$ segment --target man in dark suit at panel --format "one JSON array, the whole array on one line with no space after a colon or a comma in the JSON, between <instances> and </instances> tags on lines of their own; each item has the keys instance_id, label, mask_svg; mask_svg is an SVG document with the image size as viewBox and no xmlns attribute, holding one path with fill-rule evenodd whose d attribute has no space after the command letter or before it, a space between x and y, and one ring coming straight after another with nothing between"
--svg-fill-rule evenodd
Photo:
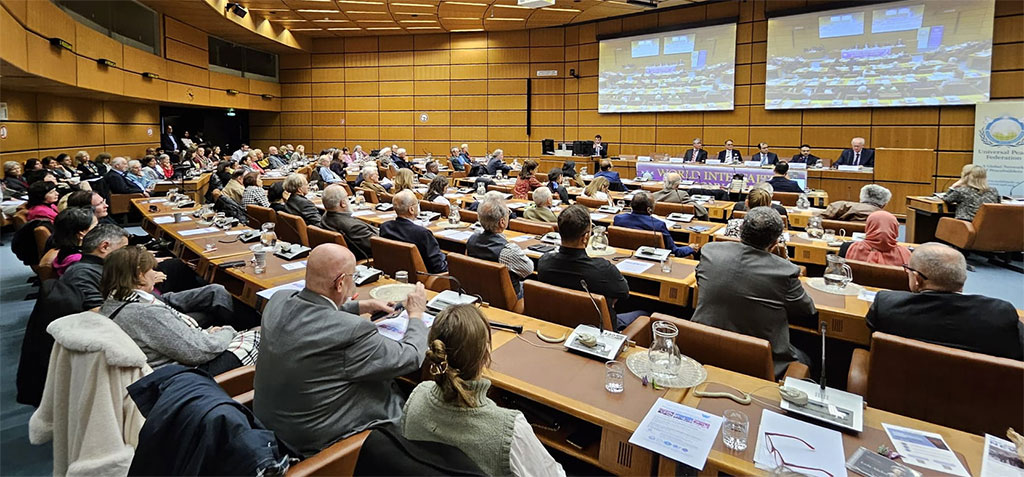
<instances>
[{"instance_id":1,"label":"man in dark suit at panel","mask_svg":"<svg viewBox=\"0 0 1024 477\"><path fill-rule=\"evenodd\" d=\"M605 159L608 155L608 148L609 144L603 143L603 139L601 135L595 135L594 141L593 152L593 156L599 156Z\"/></svg>"},{"instance_id":2,"label":"man in dark suit at panel","mask_svg":"<svg viewBox=\"0 0 1024 477\"><path fill-rule=\"evenodd\" d=\"M383 223L380 228L380 237L413 244L417 247L428 273L443 273L447 271L447 263L445 255L441 250L436 239L430 230L415 223L412 221L420 214L419 202L412 190L406 189L395 195L392 202L397 216L394 220Z\"/></svg>"},{"instance_id":3,"label":"man in dark suit at panel","mask_svg":"<svg viewBox=\"0 0 1024 477\"><path fill-rule=\"evenodd\" d=\"M348 200L347 193L343 186L336 184L331 184L323 191L323 206L326 211L320 224L323 228L341 233L344 237L348 247L359 261L372 257L371 238L380 234L375 228L352 215Z\"/></svg>"},{"instance_id":4,"label":"man in dark suit at panel","mask_svg":"<svg viewBox=\"0 0 1024 477\"><path fill-rule=\"evenodd\" d=\"M165 128L165 133L161 135L161 148L169 154L172 152L177 151L182 149L182 144L179 138L176 137L173 133L173 129L171 125L167 125Z\"/></svg>"},{"instance_id":5,"label":"man in dark suit at panel","mask_svg":"<svg viewBox=\"0 0 1024 477\"><path fill-rule=\"evenodd\" d=\"M838 159L833 165L837 167L841 165L847 165L867 167L874 167L874 150L864 148L865 140L860 137L855 137L851 142L851 148L843 151Z\"/></svg>"},{"instance_id":6,"label":"man in dark suit at panel","mask_svg":"<svg viewBox=\"0 0 1024 477\"><path fill-rule=\"evenodd\" d=\"M782 217L769 207L755 207L747 213L740 231L741 242L712 242L701 248L701 258L696 270L697 281L700 291L693 321L711 326L768 340L771 344L776 376L781 376L792 360L810 365L810 357L790 344L789 323L812 321L817 312L812 299L806 292L799 278L800 270L796 265L775 253L783 227Z\"/></svg>"},{"instance_id":7,"label":"man in dark suit at panel","mask_svg":"<svg viewBox=\"0 0 1024 477\"><path fill-rule=\"evenodd\" d=\"M792 157L789 163L806 163L807 167L811 167L820 162L820 158L811 154L811 147L806 144L800 145L800 152Z\"/></svg>"},{"instance_id":8,"label":"man in dark suit at panel","mask_svg":"<svg viewBox=\"0 0 1024 477\"><path fill-rule=\"evenodd\" d=\"M770 180L766 181L773 186L773 191L778 192L788 192L803 193L804 191L797 182L788 178L789 165L785 161L780 161L775 166L774 171L774 175Z\"/></svg>"},{"instance_id":9,"label":"man in dark suit at panel","mask_svg":"<svg viewBox=\"0 0 1024 477\"><path fill-rule=\"evenodd\" d=\"M879 291L866 317L869 329L912 339L989 355L1019 360L1024 359L1024 328L1013 305L1005 301L980 295L964 295L962 289L967 277L966 263L963 254L944 244L932 242L920 245L912 253L909 265L905 265L911 291Z\"/></svg>"},{"instance_id":10,"label":"man in dark suit at panel","mask_svg":"<svg viewBox=\"0 0 1024 477\"><path fill-rule=\"evenodd\" d=\"M739 150L733 148L734 143L731 139L725 140L725 149L718 153L718 160L725 164L736 162L742 162L743 159Z\"/></svg>"},{"instance_id":11,"label":"man in dark suit at panel","mask_svg":"<svg viewBox=\"0 0 1024 477\"><path fill-rule=\"evenodd\" d=\"M759 161L761 166L774 165L778 162L778 158L777 154L769 151L769 145L762 141L759 145L759 151L750 159L753 160Z\"/></svg>"},{"instance_id":12,"label":"man in dark suit at panel","mask_svg":"<svg viewBox=\"0 0 1024 477\"><path fill-rule=\"evenodd\" d=\"M691 162L702 163L706 162L707 156L707 151L703 148L703 144L701 138L695 138L693 141L693 148L685 153L684 160L687 162Z\"/></svg>"}]
</instances>

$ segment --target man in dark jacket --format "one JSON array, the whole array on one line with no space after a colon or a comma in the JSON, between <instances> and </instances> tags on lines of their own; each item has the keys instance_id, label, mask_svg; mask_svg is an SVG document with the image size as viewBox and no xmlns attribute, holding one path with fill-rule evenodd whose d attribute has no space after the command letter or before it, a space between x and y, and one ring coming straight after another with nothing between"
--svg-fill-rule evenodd
<instances>
[{"instance_id":1,"label":"man in dark jacket","mask_svg":"<svg viewBox=\"0 0 1024 477\"><path fill-rule=\"evenodd\" d=\"M774 192L786 192L803 193L804 191L797 182L788 178L789 165L784 161L779 161L774 168L774 176L769 180L767 182L772 185Z\"/></svg>"},{"instance_id":2,"label":"man in dark jacket","mask_svg":"<svg viewBox=\"0 0 1024 477\"><path fill-rule=\"evenodd\" d=\"M140 193L147 196L149 195L137 185L126 177L128 166L127 160L123 157L116 157L111 162L111 170L103 177L109 188L112 194L125 194Z\"/></svg>"},{"instance_id":3,"label":"man in dark jacket","mask_svg":"<svg viewBox=\"0 0 1024 477\"><path fill-rule=\"evenodd\" d=\"M503 175L507 175L512 168L504 163L503 152L501 149L495 149L490 159L486 165L486 173L489 175L496 175L498 171L501 171Z\"/></svg>"},{"instance_id":4,"label":"man in dark jacket","mask_svg":"<svg viewBox=\"0 0 1024 477\"><path fill-rule=\"evenodd\" d=\"M302 217L307 225L320 226L321 214L312 201L305 197L308 192L308 182L305 176L293 173L286 178L284 182L284 189L290 194L285 204L287 213Z\"/></svg>"},{"instance_id":5,"label":"man in dark jacket","mask_svg":"<svg viewBox=\"0 0 1024 477\"><path fill-rule=\"evenodd\" d=\"M323 195L323 204L326 212L321 222L322 228L342 233L349 248L358 261L372 257L371 238L378 235L378 231L366 223L353 216L351 212L346 191L341 185L333 184L325 189Z\"/></svg>"},{"instance_id":6,"label":"man in dark jacket","mask_svg":"<svg viewBox=\"0 0 1024 477\"><path fill-rule=\"evenodd\" d=\"M447 271L447 263L445 255L441 250L437 241L431 231L413 222L419 214L419 203L412 190L403 190L394 196L393 202L396 219L383 223L380 228L381 237L413 244L417 247L428 273L443 273Z\"/></svg>"}]
</instances>

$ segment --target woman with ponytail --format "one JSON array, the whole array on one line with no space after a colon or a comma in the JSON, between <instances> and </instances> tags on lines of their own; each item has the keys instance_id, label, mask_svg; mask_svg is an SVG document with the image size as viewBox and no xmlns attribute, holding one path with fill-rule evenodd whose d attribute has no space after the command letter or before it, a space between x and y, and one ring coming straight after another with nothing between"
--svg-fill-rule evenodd
<instances>
[{"instance_id":1,"label":"woman with ponytail","mask_svg":"<svg viewBox=\"0 0 1024 477\"><path fill-rule=\"evenodd\" d=\"M433 380L420 383L412 392L405 406L401 426L406 439L438 442L458 447L489 475L542 476L565 476L564 470L545 449L520 411L501 408L486 395L492 382L481 376L490 361L490 327L484 315L473 305L449 306L437 316L429 332L426 357Z\"/></svg>"}]
</instances>

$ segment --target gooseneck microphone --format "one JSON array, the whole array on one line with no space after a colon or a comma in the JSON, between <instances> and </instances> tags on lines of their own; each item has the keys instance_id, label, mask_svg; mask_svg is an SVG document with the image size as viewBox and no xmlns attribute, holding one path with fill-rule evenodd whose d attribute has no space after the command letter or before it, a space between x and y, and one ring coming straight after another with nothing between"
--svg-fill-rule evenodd
<instances>
[{"instance_id":1,"label":"gooseneck microphone","mask_svg":"<svg viewBox=\"0 0 1024 477\"><path fill-rule=\"evenodd\" d=\"M826 337L827 325L825 321L820 321L821 347L822 345L821 364L820 387L822 397L824 400L826 388Z\"/></svg>"},{"instance_id":2,"label":"gooseneck microphone","mask_svg":"<svg viewBox=\"0 0 1024 477\"><path fill-rule=\"evenodd\" d=\"M585 279L581 279L580 283L585 292L587 293L597 313L598 321L598 327L603 335L604 330L603 323L603 314L595 299L593 295L590 291Z\"/></svg>"}]
</instances>

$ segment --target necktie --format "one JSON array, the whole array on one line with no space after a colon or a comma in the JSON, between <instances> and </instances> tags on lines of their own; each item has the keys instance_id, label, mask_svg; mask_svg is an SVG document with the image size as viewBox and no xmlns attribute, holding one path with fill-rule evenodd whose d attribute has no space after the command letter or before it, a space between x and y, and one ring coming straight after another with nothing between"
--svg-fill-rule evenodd
<instances>
[{"instance_id":1,"label":"necktie","mask_svg":"<svg viewBox=\"0 0 1024 477\"><path fill-rule=\"evenodd\" d=\"M858 166L860 161L860 153L858 152L856 153L855 154L854 162L853 164L854 166Z\"/></svg>"},{"instance_id":2,"label":"necktie","mask_svg":"<svg viewBox=\"0 0 1024 477\"><path fill-rule=\"evenodd\" d=\"M698 152L699 151L695 150L693 152L693 156L692 160L695 162L697 158Z\"/></svg>"},{"instance_id":3,"label":"necktie","mask_svg":"<svg viewBox=\"0 0 1024 477\"><path fill-rule=\"evenodd\" d=\"M762 158L761 165L763 165L767 164L767 157L765 153L762 153Z\"/></svg>"}]
</instances>

